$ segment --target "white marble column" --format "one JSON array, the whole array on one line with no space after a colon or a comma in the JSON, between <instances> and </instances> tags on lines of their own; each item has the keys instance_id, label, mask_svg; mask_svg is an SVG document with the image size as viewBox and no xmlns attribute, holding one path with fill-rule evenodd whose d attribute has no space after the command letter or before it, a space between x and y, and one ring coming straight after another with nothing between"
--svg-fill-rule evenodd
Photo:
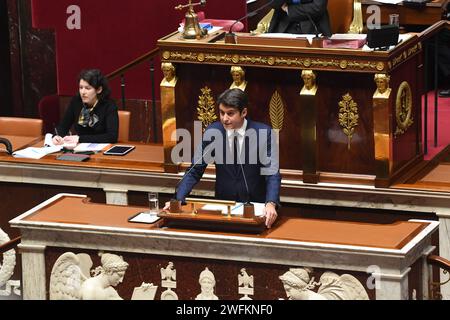
<instances>
[{"instance_id":1,"label":"white marble column","mask_svg":"<svg viewBox=\"0 0 450 320\"><path fill-rule=\"evenodd\" d=\"M18 245L22 258L22 284L23 300L46 300L46 284L45 261L45 246L20 244Z\"/></svg>"},{"instance_id":2,"label":"white marble column","mask_svg":"<svg viewBox=\"0 0 450 320\"><path fill-rule=\"evenodd\" d=\"M104 189L104 190L106 194L106 202L107 204L118 205L122 205L126 206L128 205L128 201L127 194L128 190L108 189Z\"/></svg>"},{"instance_id":3,"label":"white marble column","mask_svg":"<svg viewBox=\"0 0 450 320\"><path fill-rule=\"evenodd\" d=\"M443 212L441 211L436 213L439 218L440 225L439 226L439 256L444 258L450 260L450 212ZM442 286L441 287L442 300L450 300L450 284ZM448 278L448 275L444 275L441 269L440 277L441 281Z\"/></svg>"},{"instance_id":4,"label":"white marble column","mask_svg":"<svg viewBox=\"0 0 450 320\"><path fill-rule=\"evenodd\" d=\"M430 283L432 280L432 270L429 266L427 260L428 256L432 254L435 250L436 248L435 246L431 246L424 250L424 251L422 255L422 289L423 295L422 299L425 300L429 300L430 298L430 294L429 289Z\"/></svg>"},{"instance_id":5,"label":"white marble column","mask_svg":"<svg viewBox=\"0 0 450 320\"><path fill-rule=\"evenodd\" d=\"M412 268L408 268L399 273L372 273L372 275L376 280L376 300L409 300L408 275L411 269Z\"/></svg>"}]
</instances>

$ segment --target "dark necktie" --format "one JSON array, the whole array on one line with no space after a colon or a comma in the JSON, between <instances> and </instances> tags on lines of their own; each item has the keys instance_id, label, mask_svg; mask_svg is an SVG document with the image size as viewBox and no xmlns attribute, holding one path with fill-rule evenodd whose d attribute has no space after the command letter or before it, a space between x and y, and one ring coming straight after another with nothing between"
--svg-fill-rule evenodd
<instances>
[{"instance_id":1,"label":"dark necktie","mask_svg":"<svg viewBox=\"0 0 450 320\"><path fill-rule=\"evenodd\" d=\"M236 173L238 173L239 167L239 147L238 134L236 133L234 133L233 145L233 149L234 163Z\"/></svg>"}]
</instances>

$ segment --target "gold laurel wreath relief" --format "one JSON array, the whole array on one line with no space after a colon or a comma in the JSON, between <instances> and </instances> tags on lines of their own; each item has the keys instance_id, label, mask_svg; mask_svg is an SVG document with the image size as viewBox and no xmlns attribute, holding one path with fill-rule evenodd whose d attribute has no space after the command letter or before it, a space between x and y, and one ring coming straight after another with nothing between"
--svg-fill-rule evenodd
<instances>
[{"instance_id":1,"label":"gold laurel wreath relief","mask_svg":"<svg viewBox=\"0 0 450 320\"><path fill-rule=\"evenodd\" d=\"M203 130L212 123L217 120L217 115L215 109L215 103L211 93L211 89L205 87L201 90L201 94L199 97L197 110L198 114L198 120L202 122Z\"/></svg>"},{"instance_id":2,"label":"gold laurel wreath relief","mask_svg":"<svg viewBox=\"0 0 450 320\"><path fill-rule=\"evenodd\" d=\"M270 117L273 130L274 129L282 130L284 123L284 119L285 107L282 98L278 92L279 91L275 91L275 92L272 96L270 103Z\"/></svg>"},{"instance_id":3,"label":"gold laurel wreath relief","mask_svg":"<svg viewBox=\"0 0 450 320\"><path fill-rule=\"evenodd\" d=\"M412 108L412 92L409 83L405 81L401 83L398 91L396 99L396 116L397 126L395 136L399 135L404 134L413 123Z\"/></svg>"},{"instance_id":4,"label":"gold laurel wreath relief","mask_svg":"<svg viewBox=\"0 0 450 320\"><path fill-rule=\"evenodd\" d=\"M351 141L357 125L358 127L359 116L357 103L353 101L353 99L348 92L339 103L339 123L343 129L344 134L348 137L348 151L351 147Z\"/></svg>"}]
</instances>

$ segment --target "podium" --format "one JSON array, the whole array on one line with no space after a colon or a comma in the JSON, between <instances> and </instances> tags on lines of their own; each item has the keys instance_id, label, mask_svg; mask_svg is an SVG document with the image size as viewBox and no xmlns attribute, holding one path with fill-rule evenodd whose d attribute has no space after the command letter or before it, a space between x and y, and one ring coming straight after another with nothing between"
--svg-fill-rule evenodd
<instances>
[{"instance_id":1,"label":"podium","mask_svg":"<svg viewBox=\"0 0 450 320\"><path fill-rule=\"evenodd\" d=\"M382 52L348 49L317 48L270 44L264 46L248 44L228 44L224 42L224 31L219 31L200 41L181 40L178 31L168 35L158 41L162 62L173 65L176 73L176 82L169 85L163 80L161 84L161 95L166 171L177 170L170 157L170 151L174 146L171 136L174 130L181 127L194 134L194 121L202 121L203 127L217 119L215 101L217 96L232 85L233 79L229 69L233 66L240 66L245 73L246 91L250 99L249 118L266 123L279 130L280 166L283 178L312 183L324 182L347 183L386 187L402 176L422 159L420 98L422 75L422 45L416 35L411 35L391 50Z\"/></svg>"},{"instance_id":2,"label":"podium","mask_svg":"<svg viewBox=\"0 0 450 320\"><path fill-rule=\"evenodd\" d=\"M262 234L254 235L239 233L186 230L166 227L159 221L153 225L129 223L127 218L147 208L141 207L108 205L91 202L83 195L58 194L10 221L12 227L20 228L23 278L22 286L24 299L48 299L48 295L52 268L59 257L68 252L89 255L95 266L100 264L99 251L120 255L129 265L122 282L117 288L119 295L125 299L130 299L136 287L141 287L143 282L163 287L167 274L161 275L161 268L171 264L177 271L177 285L172 287L181 300L193 300L200 291L199 276L207 267L217 278L215 293L221 300L238 300L242 291L238 287L238 274L244 270L254 276L256 286L254 286L255 300L269 300L286 299L286 293L279 277L295 266L313 267L316 279L331 272L357 278L362 290L372 299L392 299L427 298L429 273L423 262L432 250L431 239L440 222L419 220L401 221L393 223L367 223L321 219L308 219L281 215L273 227ZM150 287L145 297L159 299L163 296L159 290L154 297Z\"/></svg>"}]
</instances>

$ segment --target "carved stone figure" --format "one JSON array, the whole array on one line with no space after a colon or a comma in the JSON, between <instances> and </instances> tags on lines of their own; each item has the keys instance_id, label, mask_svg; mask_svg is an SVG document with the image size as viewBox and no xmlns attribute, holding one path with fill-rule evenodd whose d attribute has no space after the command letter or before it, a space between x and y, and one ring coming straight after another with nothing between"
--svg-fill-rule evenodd
<instances>
[{"instance_id":1,"label":"carved stone figure","mask_svg":"<svg viewBox=\"0 0 450 320\"><path fill-rule=\"evenodd\" d=\"M250 300L252 299L248 296L254 294L254 289L253 291L254 285L254 279L253 275L250 276L247 272L245 268L240 269L241 274L237 276L239 277L238 278L239 294L245 295L239 300Z\"/></svg>"},{"instance_id":2,"label":"carved stone figure","mask_svg":"<svg viewBox=\"0 0 450 320\"><path fill-rule=\"evenodd\" d=\"M128 265L120 256L108 253L100 253L101 259L101 265L90 272L93 264L89 255L85 254L75 254L71 252L67 252L60 256L55 263L52 270L50 280L50 300L111 300L122 299L114 288L116 286L122 282ZM152 284L143 283L138 291L154 293L156 290ZM89 273L93 274L92 278Z\"/></svg>"},{"instance_id":3,"label":"carved stone figure","mask_svg":"<svg viewBox=\"0 0 450 320\"><path fill-rule=\"evenodd\" d=\"M239 66L232 66L230 70L231 75L233 79L233 83L231 84L230 89L232 89L237 88L243 90L241 91L245 91L248 82L245 79L245 72L243 68Z\"/></svg>"},{"instance_id":4,"label":"carved stone figure","mask_svg":"<svg viewBox=\"0 0 450 320\"><path fill-rule=\"evenodd\" d=\"M161 280L162 278L161 286L165 288L167 288L167 290L162 293L160 299L163 300L178 300L177 294L171 289L175 289L177 287L176 278L176 270L174 266L173 262L169 262L166 268L161 268Z\"/></svg>"},{"instance_id":5,"label":"carved stone figure","mask_svg":"<svg viewBox=\"0 0 450 320\"><path fill-rule=\"evenodd\" d=\"M161 268L161 276L162 280L175 281L176 279L176 269L175 271L174 266L173 262L169 262L167 267L165 268Z\"/></svg>"},{"instance_id":6,"label":"carved stone figure","mask_svg":"<svg viewBox=\"0 0 450 320\"><path fill-rule=\"evenodd\" d=\"M303 268L292 268L281 276L279 278L282 282L287 295L290 300L368 300L368 296L366 291L360 282L354 277L348 274L344 274L340 276L332 272L327 272L323 273L318 283L314 282L314 277L310 278L311 269ZM319 285L317 292L312 291Z\"/></svg>"},{"instance_id":7,"label":"carved stone figure","mask_svg":"<svg viewBox=\"0 0 450 320\"><path fill-rule=\"evenodd\" d=\"M205 268L205 270L200 273L199 279L199 283L201 287L201 293L197 295L196 299L194 300L218 300L218 298L214 293L214 288L216 283L214 274L207 268Z\"/></svg>"},{"instance_id":8,"label":"carved stone figure","mask_svg":"<svg viewBox=\"0 0 450 320\"><path fill-rule=\"evenodd\" d=\"M242 286L246 288L253 287L254 283L254 279L253 275L251 276L249 276L245 268L242 268L241 271L241 275L238 276L239 287L240 286Z\"/></svg>"}]
</instances>

